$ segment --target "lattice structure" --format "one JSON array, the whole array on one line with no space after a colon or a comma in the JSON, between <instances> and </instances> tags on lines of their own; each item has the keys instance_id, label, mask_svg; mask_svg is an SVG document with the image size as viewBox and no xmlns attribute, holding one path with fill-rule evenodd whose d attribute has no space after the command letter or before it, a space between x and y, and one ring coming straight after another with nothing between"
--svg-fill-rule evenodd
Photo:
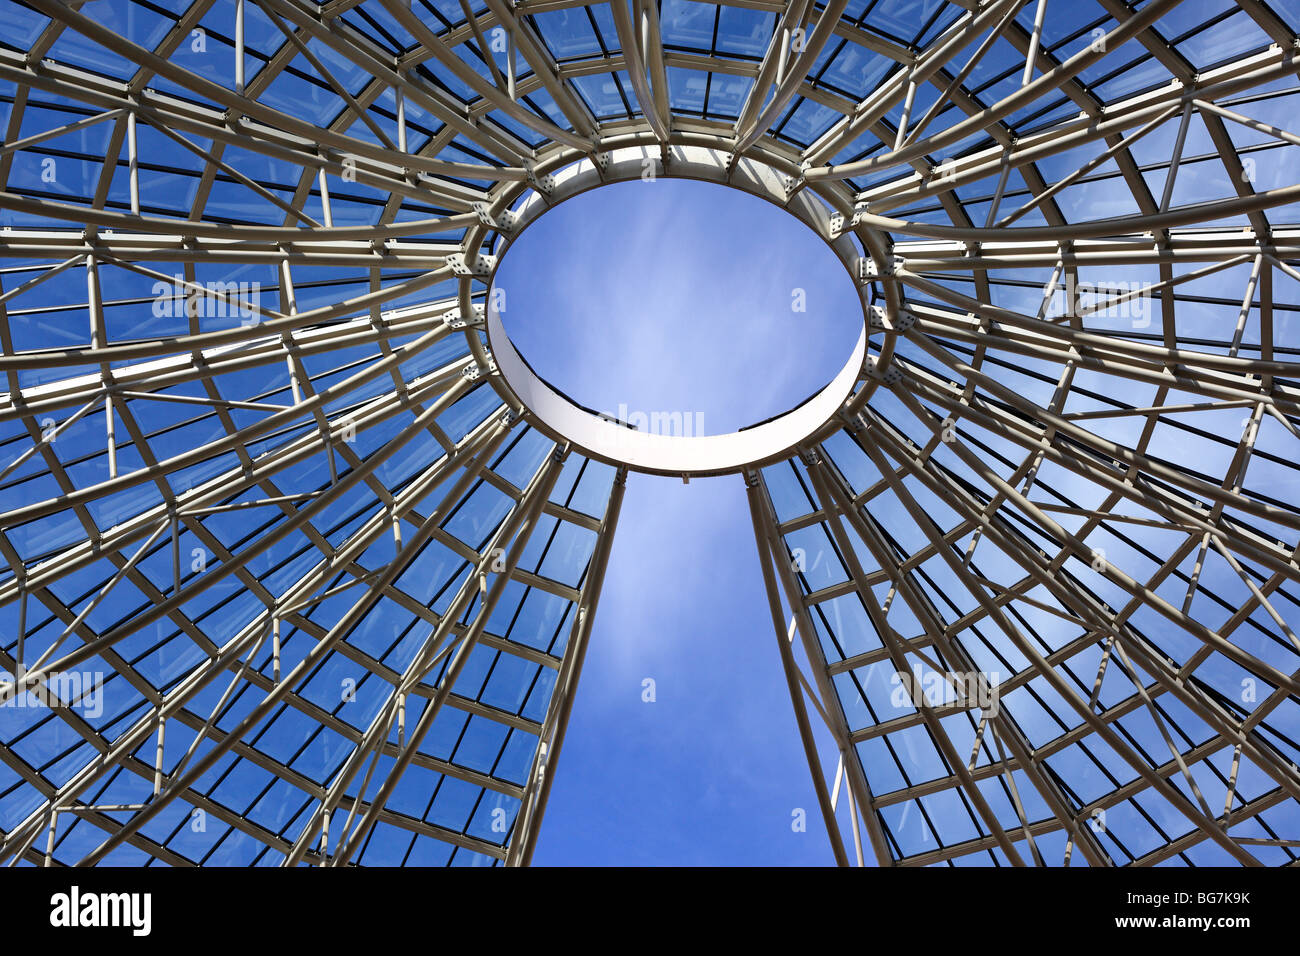
<instances>
[{"instance_id":1,"label":"lattice structure","mask_svg":"<svg viewBox=\"0 0 1300 956\"><path fill-rule=\"evenodd\" d=\"M737 0L325 0L5 0L0 7L0 369L8 389L0 398L0 731L0 859L11 864L526 864L531 858L583 661L628 472L731 474L749 501L779 652L836 861L882 864L1288 864L1300 859L1300 585L1298 581L1300 211L1296 12L1258 0ZM744 189L788 208L833 247L861 287L865 333L842 381L790 415L698 450L624 435L619 424L571 411L511 358L488 294L498 260L529 221L572 193L636 176L690 176Z\"/></svg>"}]
</instances>

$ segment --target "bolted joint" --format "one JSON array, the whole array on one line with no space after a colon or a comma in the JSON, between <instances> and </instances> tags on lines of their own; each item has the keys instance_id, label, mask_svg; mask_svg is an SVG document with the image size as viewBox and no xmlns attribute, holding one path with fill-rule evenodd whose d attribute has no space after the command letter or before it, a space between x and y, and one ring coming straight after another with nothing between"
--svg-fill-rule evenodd
<instances>
[{"instance_id":1,"label":"bolted joint","mask_svg":"<svg viewBox=\"0 0 1300 956\"><path fill-rule=\"evenodd\" d=\"M901 311L891 319L883 308L879 306L870 307L868 323L870 328L874 331L905 333L911 329L916 323L915 315L906 311Z\"/></svg>"},{"instance_id":2,"label":"bolted joint","mask_svg":"<svg viewBox=\"0 0 1300 956\"><path fill-rule=\"evenodd\" d=\"M489 358L488 362L486 366L476 364L467 366L462 369L462 375L470 381L473 382L478 380L482 377L486 377L496 372L497 368L495 361Z\"/></svg>"},{"instance_id":3,"label":"bolted joint","mask_svg":"<svg viewBox=\"0 0 1300 956\"><path fill-rule=\"evenodd\" d=\"M839 410L838 417L845 429L854 434L859 434L867 429L866 423L861 412L850 412L847 407L848 403L846 401L846 407L843 407Z\"/></svg>"},{"instance_id":4,"label":"bolted joint","mask_svg":"<svg viewBox=\"0 0 1300 956\"><path fill-rule=\"evenodd\" d=\"M484 325L485 317L484 305L478 302L471 305L471 313L468 318L462 317L460 308L456 307L445 312L442 316L442 320L450 329L457 330L469 328L479 328Z\"/></svg>"},{"instance_id":5,"label":"bolted joint","mask_svg":"<svg viewBox=\"0 0 1300 956\"><path fill-rule=\"evenodd\" d=\"M553 191L556 183L555 176L548 174L538 174L534 166L530 164L525 166L525 169L528 181L537 191L549 197Z\"/></svg>"},{"instance_id":6,"label":"bolted joint","mask_svg":"<svg viewBox=\"0 0 1300 956\"><path fill-rule=\"evenodd\" d=\"M858 262L858 274L859 280L865 283L877 279L894 276L905 267L905 259L898 255L893 255L888 263L883 266L878 265L870 255L859 257Z\"/></svg>"},{"instance_id":7,"label":"bolted joint","mask_svg":"<svg viewBox=\"0 0 1300 956\"><path fill-rule=\"evenodd\" d=\"M899 383L902 379L902 371L892 362L884 365L874 358L869 358L867 363L869 375L891 387Z\"/></svg>"},{"instance_id":8,"label":"bolted joint","mask_svg":"<svg viewBox=\"0 0 1300 956\"><path fill-rule=\"evenodd\" d=\"M487 277L495 266L496 256L481 254L476 256L472 265L467 260L463 253L454 253L446 256L446 261L455 275L471 277Z\"/></svg>"},{"instance_id":9,"label":"bolted joint","mask_svg":"<svg viewBox=\"0 0 1300 956\"><path fill-rule=\"evenodd\" d=\"M508 233L512 231L517 221L517 215L509 210L494 215L488 203L482 202L474 202L472 207L481 223L500 233Z\"/></svg>"},{"instance_id":10,"label":"bolted joint","mask_svg":"<svg viewBox=\"0 0 1300 956\"><path fill-rule=\"evenodd\" d=\"M879 267L871 256L860 256L858 260L858 279L862 282L868 282L875 279L892 274L892 266L887 266L883 268Z\"/></svg>"}]
</instances>

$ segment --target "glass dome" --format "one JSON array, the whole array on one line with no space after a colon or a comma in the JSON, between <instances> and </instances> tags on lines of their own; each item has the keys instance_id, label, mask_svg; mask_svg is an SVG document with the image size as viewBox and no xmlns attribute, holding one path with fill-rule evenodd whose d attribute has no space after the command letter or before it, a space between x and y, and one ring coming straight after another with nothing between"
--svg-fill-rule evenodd
<instances>
[{"instance_id":1,"label":"glass dome","mask_svg":"<svg viewBox=\"0 0 1300 956\"><path fill-rule=\"evenodd\" d=\"M1300 97L1296 10L1259 0L825 0L610 0L99 0L0 4L0 375L0 669L0 861L39 864L528 864L564 741L630 470L679 479L721 474L746 496L791 705L835 862L875 864L1292 864L1300 847L1300 564L1300 363ZM825 240L858 285L863 331L841 374L789 412L726 436L683 436L578 406L531 371L504 335L490 291L498 259L535 218L572 194L641 177L687 177L741 189L784 208Z\"/></svg>"}]
</instances>

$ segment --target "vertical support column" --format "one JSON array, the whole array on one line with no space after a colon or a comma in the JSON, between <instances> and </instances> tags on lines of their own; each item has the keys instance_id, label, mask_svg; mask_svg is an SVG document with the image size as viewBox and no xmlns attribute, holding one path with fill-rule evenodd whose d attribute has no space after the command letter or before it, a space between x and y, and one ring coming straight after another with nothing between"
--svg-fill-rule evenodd
<instances>
[{"instance_id":1,"label":"vertical support column","mask_svg":"<svg viewBox=\"0 0 1300 956\"><path fill-rule=\"evenodd\" d=\"M107 339L102 304L97 258L94 254L86 256L87 292L87 309L90 328L90 344L92 352L107 346ZM111 390L112 374L108 363L100 363L101 382L105 391L104 403L106 452L109 478L117 478L117 466L114 411L114 404Z\"/></svg>"},{"instance_id":2,"label":"vertical support column","mask_svg":"<svg viewBox=\"0 0 1300 956\"><path fill-rule=\"evenodd\" d=\"M111 392L106 394L104 403L106 431L106 446L109 477L114 478L118 476L115 429L115 415L114 400Z\"/></svg>"},{"instance_id":3,"label":"vertical support column","mask_svg":"<svg viewBox=\"0 0 1300 956\"><path fill-rule=\"evenodd\" d=\"M1184 107L1176 137L1173 153L1168 167L1166 180L1159 209L1160 214L1166 212L1170 204L1175 183L1177 170L1180 165L1193 109L1193 103L1189 101Z\"/></svg>"},{"instance_id":4,"label":"vertical support column","mask_svg":"<svg viewBox=\"0 0 1300 956\"><path fill-rule=\"evenodd\" d=\"M407 143L407 130L404 91L399 85L395 90L397 131L398 137L398 150L403 153L408 152Z\"/></svg>"},{"instance_id":5,"label":"vertical support column","mask_svg":"<svg viewBox=\"0 0 1300 956\"><path fill-rule=\"evenodd\" d=\"M17 643L15 657L15 684L20 686L25 672L25 642L27 626L28 594L25 564L20 564L15 567L16 578L19 591L19 609Z\"/></svg>"},{"instance_id":6,"label":"vertical support column","mask_svg":"<svg viewBox=\"0 0 1300 956\"><path fill-rule=\"evenodd\" d=\"M287 251L282 250L284 254L279 263L281 294L281 310L287 315L296 315L296 298ZM285 359L290 378L291 392L295 406L302 402L302 390L291 347L290 333L287 331L281 334L285 349ZM334 468L332 445L327 443L330 455L331 477L336 480Z\"/></svg>"},{"instance_id":7,"label":"vertical support column","mask_svg":"<svg viewBox=\"0 0 1300 956\"><path fill-rule=\"evenodd\" d=\"M900 149L905 139L918 84L915 78L915 68L914 68L908 82L902 113L893 148L896 150Z\"/></svg>"},{"instance_id":8,"label":"vertical support column","mask_svg":"<svg viewBox=\"0 0 1300 956\"><path fill-rule=\"evenodd\" d=\"M279 684L281 675L281 621L278 615L272 618L272 645L273 667L273 684Z\"/></svg>"},{"instance_id":9,"label":"vertical support column","mask_svg":"<svg viewBox=\"0 0 1300 956\"><path fill-rule=\"evenodd\" d=\"M130 207L133 215L140 215L140 204L138 166L137 122L136 114L133 110L127 113L127 127Z\"/></svg>"},{"instance_id":10,"label":"vertical support column","mask_svg":"<svg viewBox=\"0 0 1300 956\"><path fill-rule=\"evenodd\" d=\"M671 111L669 97L669 89L662 45L661 28L658 8L656 0L637 0L641 10L644 37L643 50L657 112L666 127L671 127Z\"/></svg>"},{"instance_id":11,"label":"vertical support column","mask_svg":"<svg viewBox=\"0 0 1300 956\"><path fill-rule=\"evenodd\" d=\"M515 29L513 23L507 30L507 95L511 101L517 100L516 87L516 76L517 72L516 57L516 47ZM511 5L511 12L514 13L514 4L512 0Z\"/></svg>"},{"instance_id":12,"label":"vertical support column","mask_svg":"<svg viewBox=\"0 0 1300 956\"><path fill-rule=\"evenodd\" d=\"M52 857L54 848L56 841L57 819L57 809L51 805L48 816L48 826L46 846L43 863L44 868L53 866Z\"/></svg>"},{"instance_id":13,"label":"vertical support column","mask_svg":"<svg viewBox=\"0 0 1300 956\"><path fill-rule=\"evenodd\" d=\"M322 212L323 222L326 228L333 228L331 201L328 188L326 170L322 164L318 172L318 185L321 196Z\"/></svg>"},{"instance_id":14,"label":"vertical support column","mask_svg":"<svg viewBox=\"0 0 1300 956\"><path fill-rule=\"evenodd\" d=\"M173 577L173 596L180 593L181 587L181 570L179 518L176 504L173 500L169 505L169 519L171 542L171 550Z\"/></svg>"},{"instance_id":15,"label":"vertical support column","mask_svg":"<svg viewBox=\"0 0 1300 956\"><path fill-rule=\"evenodd\" d=\"M157 796L161 793L164 763L166 719L160 714L158 722L157 740L156 744L154 784L153 795Z\"/></svg>"},{"instance_id":16,"label":"vertical support column","mask_svg":"<svg viewBox=\"0 0 1300 956\"><path fill-rule=\"evenodd\" d=\"M1023 73L1021 87L1028 85L1032 77L1035 62L1040 44L1041 36L1045 15L1047 0L1038 0L1032 32L1026 58L1025 68Z\"/></svg>"},{"instance_id":17,"label":"vertical support column","mask_svg":"<svg viewBox=\"0 0 1300 956\"><path fill-rule=\"evenodd\" d=\"M235 91L242 96L245 91L245 71L244 67L245 55L245 0L235 0L236 6L235 29Z\"/></svg>"}]
</instances>

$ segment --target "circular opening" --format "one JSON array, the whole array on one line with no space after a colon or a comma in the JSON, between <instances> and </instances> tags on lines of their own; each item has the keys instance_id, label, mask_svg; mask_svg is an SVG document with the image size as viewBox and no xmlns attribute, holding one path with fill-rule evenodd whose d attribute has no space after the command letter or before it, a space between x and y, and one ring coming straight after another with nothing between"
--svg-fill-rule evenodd
<instances>
[{"instance_id":1,"label":"circular opening","mask_svg":"<svg viewBox=\"0 0 1300 956\"><path fill-rule=\"evenodd\" d=\"M673 147L667 169L654 153L637 147L579 161L547 178L546 193L530 190L513 212L514 227L490 267L486 314L488 344L501 375L492 380L526 410L536 426L594 458L650 473L682 475L727 474L776 461L828 424L855 389L868 354L865 293L856 280L860 250L851 234L841 232L827 205L807 188L787 195L788 179L764 164L701 147ZM555 218L556 226L538 225L538 243L521 238L533 224ZM565 210L564 204L601 185L610 198L584 197ZM523 259L517 272L511 263L517 246Z\"/></svg>"},{"instance_id":2,"label":"circular opening","mask_svg":"<svg viewBox=\"0 0 1300 956\"><path fill-rule=\"evenodd\" d=\"M541 216L511 247L494 278L495 297L505 330L518 353L544 382L579 405L648 430L699 436L725 434L772 418L796 407L826 386L842 367L862 328L858 290L830 248L802 223L778 207L734 189L696 181L658 178L613 184L579 195Z\"/></svg>"}]
</instances>

